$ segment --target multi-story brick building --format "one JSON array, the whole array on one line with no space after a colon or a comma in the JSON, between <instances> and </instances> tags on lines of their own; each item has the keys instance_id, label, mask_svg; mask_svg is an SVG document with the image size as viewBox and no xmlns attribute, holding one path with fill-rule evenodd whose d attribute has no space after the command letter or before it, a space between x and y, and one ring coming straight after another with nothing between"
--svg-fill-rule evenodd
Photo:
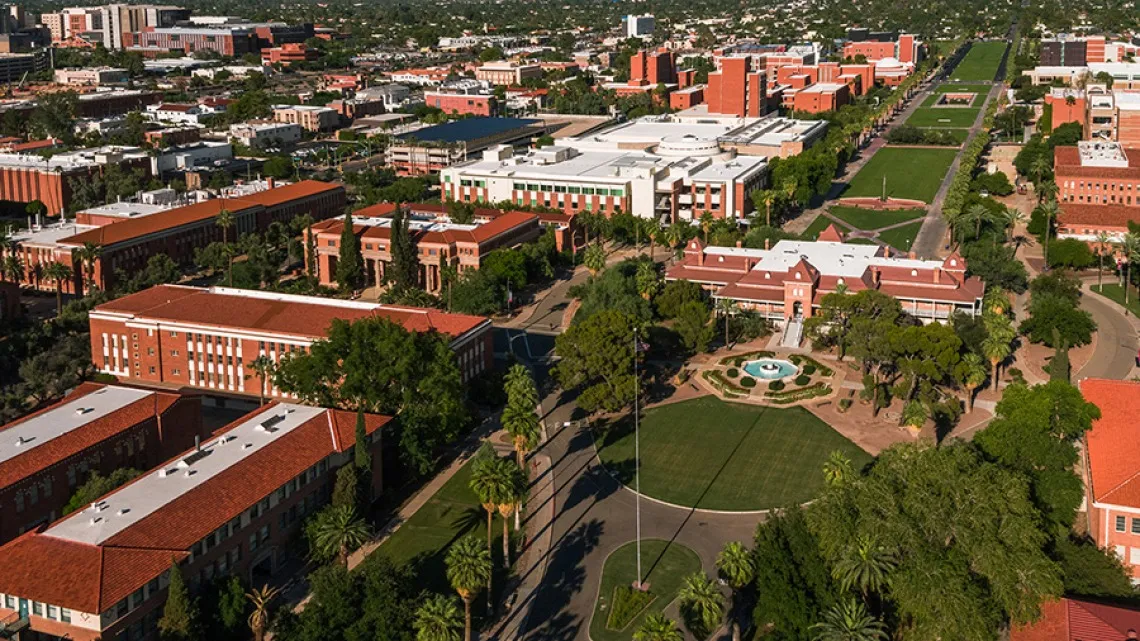
<instances>
[{"instance_id":1,"label":"multi-story brick building","mask_svg":"<svg viewBox=\"0 0 1140 641\"><path fill-rule=\"evenodd\" d=\"M426 106L440 109L447 114L453 114L483 116L493 116L497 111L497 101L493 94L467 93L457 93L438 91L425 91L424 98Z\"/></svg>"},{"instance_id":2,"label":"multi-story brick building","mask_svg":"<svg viewBox=\"0 0 1140 641\"><path fill-rule=\"evenodd\" d=\"M718 70L708 74L708 85L704 91L709 113L733 115L740 117L759 117L765 113L766 91L765 73L754 66L753 58L749 56L722 57L717 59Z\"/></svg>"},{"instance_id":3,"label":"multi-story brick building","mask_svg":"<svg viewBox=\"0 0 1140 641\"><path fill-rule=\"evenodd\" d=\"M814 114L829 111L834 111L851 102L851 92L848 85L836 83L817 83L795 92L792 103L792 107L795 111Z\"/></svg>"},{"instance_id":4,"label":"multi-story brick building","mask_svg":"<svg viewBox=\"0 0 1140 641\"><path fill-rule=\"evenodd\" d=\"M97 288L107 290L114 286L120 272L130 273L143 269L151 256L162 253L179 263L187 263L193 259L194 250L223 239L223 230L216 223L218 214L224 209L233 215L235 225L228 232L231 241L246 232L264 231L272 222L288 222L298 215L307 214L318 220L340 213L345 203L345 192L343 186L315 181L302 182L275 188L271 182L263 192L243 194L239 197L210 200L125 219L111 224L87 225L77 223L33 230L29 233L15 235L15 251L20 253L25 269L24 286L54 291L56 284L40 277L40 271L47 263L60 262L72 268L74 280L62 283L62 290L68 293L82 292L89 266L80 264L75 253L89 243L99 246L103 252L94 262L91 279Z\"/></svg>"},{"instance_id":5,"label":"multi-story brick building","mask_svg":"<svg viewBox=\"0 0 1140 641\"><path fill-rule=\"evenodd\" d=\"M106 165L115 164L128 169L137 169L149 170L149 159L141 149L128 147L103 147L56 154L46 159L38 156L10 153L0 155L0 200L26 203L38 200L44 204L48 214L57 215L72 203L72 181L86 179L101 171Z\"/></svg>"},{"instance_id":6,"label":"multi-story brick building","mask_svg":"<svg viewBox=\"0 0 1140 641\"><path fill-rule=\"evenodd\" d=\"M258 396L263 384L267 397L284 398L283 394L248 367L250 362L263 355L277 363L289 353L308 350L313 342L324 338L333 320L355 321L367 318L386 318L416 332L436 331L448 337L458 360L464 381L489 368L492 360L491 325L487 318L441 312L437 310L248 290L161 285L99 305L90 314L93 363L100 371L143 385L198 388L231 395Z\"/></svg>"},{"instance_id":7,"label":"multi-story brick building","mask_svg":"<svg viewBox=\"0 0 1140 641\"><path fill-rule=\"evenodd\" d=\"M470 224L457 224L444 214L419 210L410 205L407 217L409 235L419 257L420 285L429 292L439 292L442 287L441 268L453 265L459 274L478 268L488 252L501 248L509 248L538 237L543 232L538 215L524 212L501 212ZM381 204L359 210L353 214L353 232L360 240L367 284L371 286L384 281L386 269L391 265L391 215L394 209L393 204ZM343 218L332 218L312 226L316 256L317 275L322 285L335 286L340 239L344 228Z\"/></svg>"},{"instance_id":8,"label":"multi-story brick building","mask_svg":"<svg viewBox=\"0 0 1140 641\"><path fill-rule=\"evenodd\" d=\"M1051 111L1051 125L1053 129L1068 123L1078 123L1084 131L1089 126L1089 103L1087 93L1083 90L1067 87L1053 87L1044 98L1045 103Z\"/></svg>"},{"instance_id":9,"label":"multi-story brick building","mask_svg":"<svg viewBox=\"0 0 1140 641\"><path fill-rule=\"evenodd\" d=\"M130 50L146 54L154 54L173 51L180 51L188 55L198 51L211 51L226 57L239 57L248 53L257 53L260 49L258 33L253 29L241 27L179 27L159 28L149 27L135 35L131 40Z\"/></svg>"},{"instance_id":10,"label":"multi-story brick building","mask_svg":"<svg viewBox=\"0 0 1140 641\"><path fill-rule=\"evenodd\" d=\"M62 400L0 428L0 543L5 543L30 530L60 517L72 494L93 472L105 475L122 468L145 470L192 446L197 438L204 437L198 397L85 382Z\"/></svg>"},{"instance_id":11,"label":"multi-story brick building","mask_svg":"<svg viewBox=\"0 0 1140 641\"><path fill-rule=\"evenodd\" d=\"M1135 419L1140 411L1140 386L1137 382L1100 379L1084 379L1079 382L1080 390L1086 400L1099 408L1101 416L1085 436L1085 488L1089 533L1101 548L1113 552L1124 565L1133 583L1140 583L1140 440L1135 438Z\"/></svg>"},{"instance_id":12,"label":"multi-story brick building","mask_svg":"<svg viewBox=\"0 0 1140 641\"><path fill-rule=\"evenodd\" d=\"M303 43L287 43L277 47L263 49L261 53L263 64L280 64L287 67L293 63L314 61L318 59L320 54L320 50L309 48Z\"/></svg>"},{"instance_id":13,"label":"multi-story brick building","mask_svg":"<svg viewBox=\"0 0 1140 641\"><path fill-rule=\"evenodd\" d=\"M172 564L176 565L193 593L215 578L233 575L256 587L267 583L304 519L329 501L336 470L353 462L356 413L274 402L223 428L217 435L98 500L90 506L37 531L27 533L0 548L1 616L26 617L36 638L65 638L80 641L103 639L150 641L158 638L157 622L162 616ZM389 418L365 414L366 445L371 455L373 492L380 490L382 431Z\"/></svg>"},{"instance_id":14,"label":"multi-story brick building","mask_svg":"<svg viewBox=\"0 0 1140 641\"><path fill-rule=\"evenodd\" d=\"M1118 143L1095 141L1080 141L1077 146L1057 146L1054 152L1054 180L1058 187L1058 200L1064 203L1095 204L1140 205L1140 149L1126 149Z\"/></svg>"},{"instance_id":15,"label":"multi-story brick building","mask_svg":"<svg viewBox=\"0 0 1140 641\"><path fill-rule=\"evenodd\" d=\"M280 123L295 124L308 131L316 132L334 130L339 124L340 116L336 110L328 107L309 105L274 105L273 110L274 120Z\"/></svg>"}]
</instances>

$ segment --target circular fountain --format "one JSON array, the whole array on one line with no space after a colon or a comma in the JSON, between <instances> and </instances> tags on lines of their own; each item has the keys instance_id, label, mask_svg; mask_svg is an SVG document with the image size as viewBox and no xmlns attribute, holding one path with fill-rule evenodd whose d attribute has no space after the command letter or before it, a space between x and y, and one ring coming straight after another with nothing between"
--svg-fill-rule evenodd
<instances>
[{"instance_id":1,"label":"circular fountain","mask_svg":"<svg viewBox=\"0 0 1140 641\"><path fill-rule=\"evenodd\" d=\"M762 358L746 362L743 366L745 372L754 377L766 380L773 380L786 378L795 375L798 371L797 366L789 361L780 359L766 358Z\"/></svg>"}]
</instances>

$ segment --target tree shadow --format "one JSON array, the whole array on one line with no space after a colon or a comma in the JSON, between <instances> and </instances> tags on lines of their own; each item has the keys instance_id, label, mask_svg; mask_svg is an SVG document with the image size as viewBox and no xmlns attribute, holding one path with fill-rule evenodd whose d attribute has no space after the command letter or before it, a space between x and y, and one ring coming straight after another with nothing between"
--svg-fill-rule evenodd
<instances>
[{"instance_id":1,"label":"tree shadow","mask_svg":"<svg viewBox=\"0 0 1140 641\"><path fill-rule=\"evenodd\" d=\"M579 629L586 622L588 614L568 611L574 596L582 591L587 578L585 561L590 552L597 548L604 532L604 523L596 518L577 525L564 535L552 549L544 579L539 588L532 595L529 605L527 624L530 629L523 631L525 638L559 641L569 641L577 637Z\"/></svg>"}]
</instances>

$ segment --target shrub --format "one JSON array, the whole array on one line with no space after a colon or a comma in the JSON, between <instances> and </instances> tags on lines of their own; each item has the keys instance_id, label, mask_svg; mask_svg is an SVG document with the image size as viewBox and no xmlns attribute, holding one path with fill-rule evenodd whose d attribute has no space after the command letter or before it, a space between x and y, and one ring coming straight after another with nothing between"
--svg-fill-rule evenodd
<instances>
[{"instance_id":1,"label":"shrub","mask_svg":"<svg viewBox=\"0 0 1140 641\"><path fill-rule=\"evenodd\" d=\"M785 384L781 381L777 380L770 383L768 387L769 391L779 391L785 389Z\"/></svg>"},{"instance_id":2,"label":"shrub","mask_svg":"<svg viewBox=\"0 0 1140 641\"><path fill-rule=\"evenodd\" d=\"M832 376L835 371L810 357L802 354L793 354L789 356L789 360L800 367L804 368L805 374L808 366L814 368L812 373L817 372L823 376Z\"/></svg>"},{"instance_id":3,"label":"shrub","mask_svg":"<svg viewBox=\"0 0 1140 641\"><path fill-rule=\"evenodd\" d=\"M741 378L739 382L740 385L745 388L751 388L755 387L756 383L755 379L746 376Z\"/></svg>"},{"instance_id":4,"label":"shrub","mask_svg":"<svg viewBox=\"0 0 1140 641\"><path fill-rule=\"evenodd\" d=\"M838 408L840 412L844 412L848 410L852 405L852 399L848 398L843 398L838 403Z\"/></svg>"},{"instance_id":5,"label":"shrub","mask_svg":"<svg viewBox=\"0 0 1140 641\"><path fill-rule=\"evenodd\" d=\"M656 598L651 592L632 589L632 586L619 585L614 590L611 609L606 622L606 628L613 630L622 630Z\"/></svg>"},{"instance_id":6,"label":"shrub","mask_svg":"<svg viewBox=\"0 0 1140 641\"><path fill-rule=\"evenodd\" d=\"M816 373L816 367L810 364L806 364L802 369L803 374L808 376L812 375Z\"/></svg>"},{"instance_id":7,"label":"shrub","mask_svg":"<svg viewBox=\"0 0 1140 641\"><path fill-rule=\"evenodd\" d=\"M832 390L828 385L821 383L817 383L807 387L775 393L770 391L765 395L767 399L776 404L787 404L830 394Z\"/></svg>"},{"instance_id":8,"label":"shrub","mask_svg":"<svg viewBox=\"0 0 1140 641\"><path fill-rule=\"evenodd\" d=\"M810 383L810 376L804 374L800 374L802 375L797 376L794 381L797 386L804 386Z\"/></svg>"},{"instance_id":9,"label":"shrub","mask_svg":"<svg viewBox=\"0 0 1140 641\"><path fill-rule=\"evenodd\" d=\"M728 369L726 373L729 378L737 378L739 375L739 370L734 367Z\"/></svg>"}]
</instances>

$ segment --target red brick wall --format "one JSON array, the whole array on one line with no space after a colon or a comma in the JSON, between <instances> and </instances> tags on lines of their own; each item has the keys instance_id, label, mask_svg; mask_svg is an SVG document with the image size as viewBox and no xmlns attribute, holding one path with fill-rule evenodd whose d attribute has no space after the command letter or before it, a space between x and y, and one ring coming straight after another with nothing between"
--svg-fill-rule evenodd
<instances>
[{"instance_id":1,"label":"red brick wall","mask_svg":"<svg viewBox=\"0 0 1140 641\"><path fill-rule=\"evenodd\" d=\"M1117 141L1126 147L1140 147L1140 110L1122 110L1118 112L1118 120Z\"/></svg>"},{"instance_id":2,"label":"red brick wall","mask_svg":"<svg viewBox=\"0 0 1140 641\"><path fill-rule=\"evenodd\" d=\"M466 95L436 94L432 93L426 96L426 106L438 108L448 114L456 113L465 115L490 116L495 113L495 100L493 96Z\"/></svg>"}]
</instances>

